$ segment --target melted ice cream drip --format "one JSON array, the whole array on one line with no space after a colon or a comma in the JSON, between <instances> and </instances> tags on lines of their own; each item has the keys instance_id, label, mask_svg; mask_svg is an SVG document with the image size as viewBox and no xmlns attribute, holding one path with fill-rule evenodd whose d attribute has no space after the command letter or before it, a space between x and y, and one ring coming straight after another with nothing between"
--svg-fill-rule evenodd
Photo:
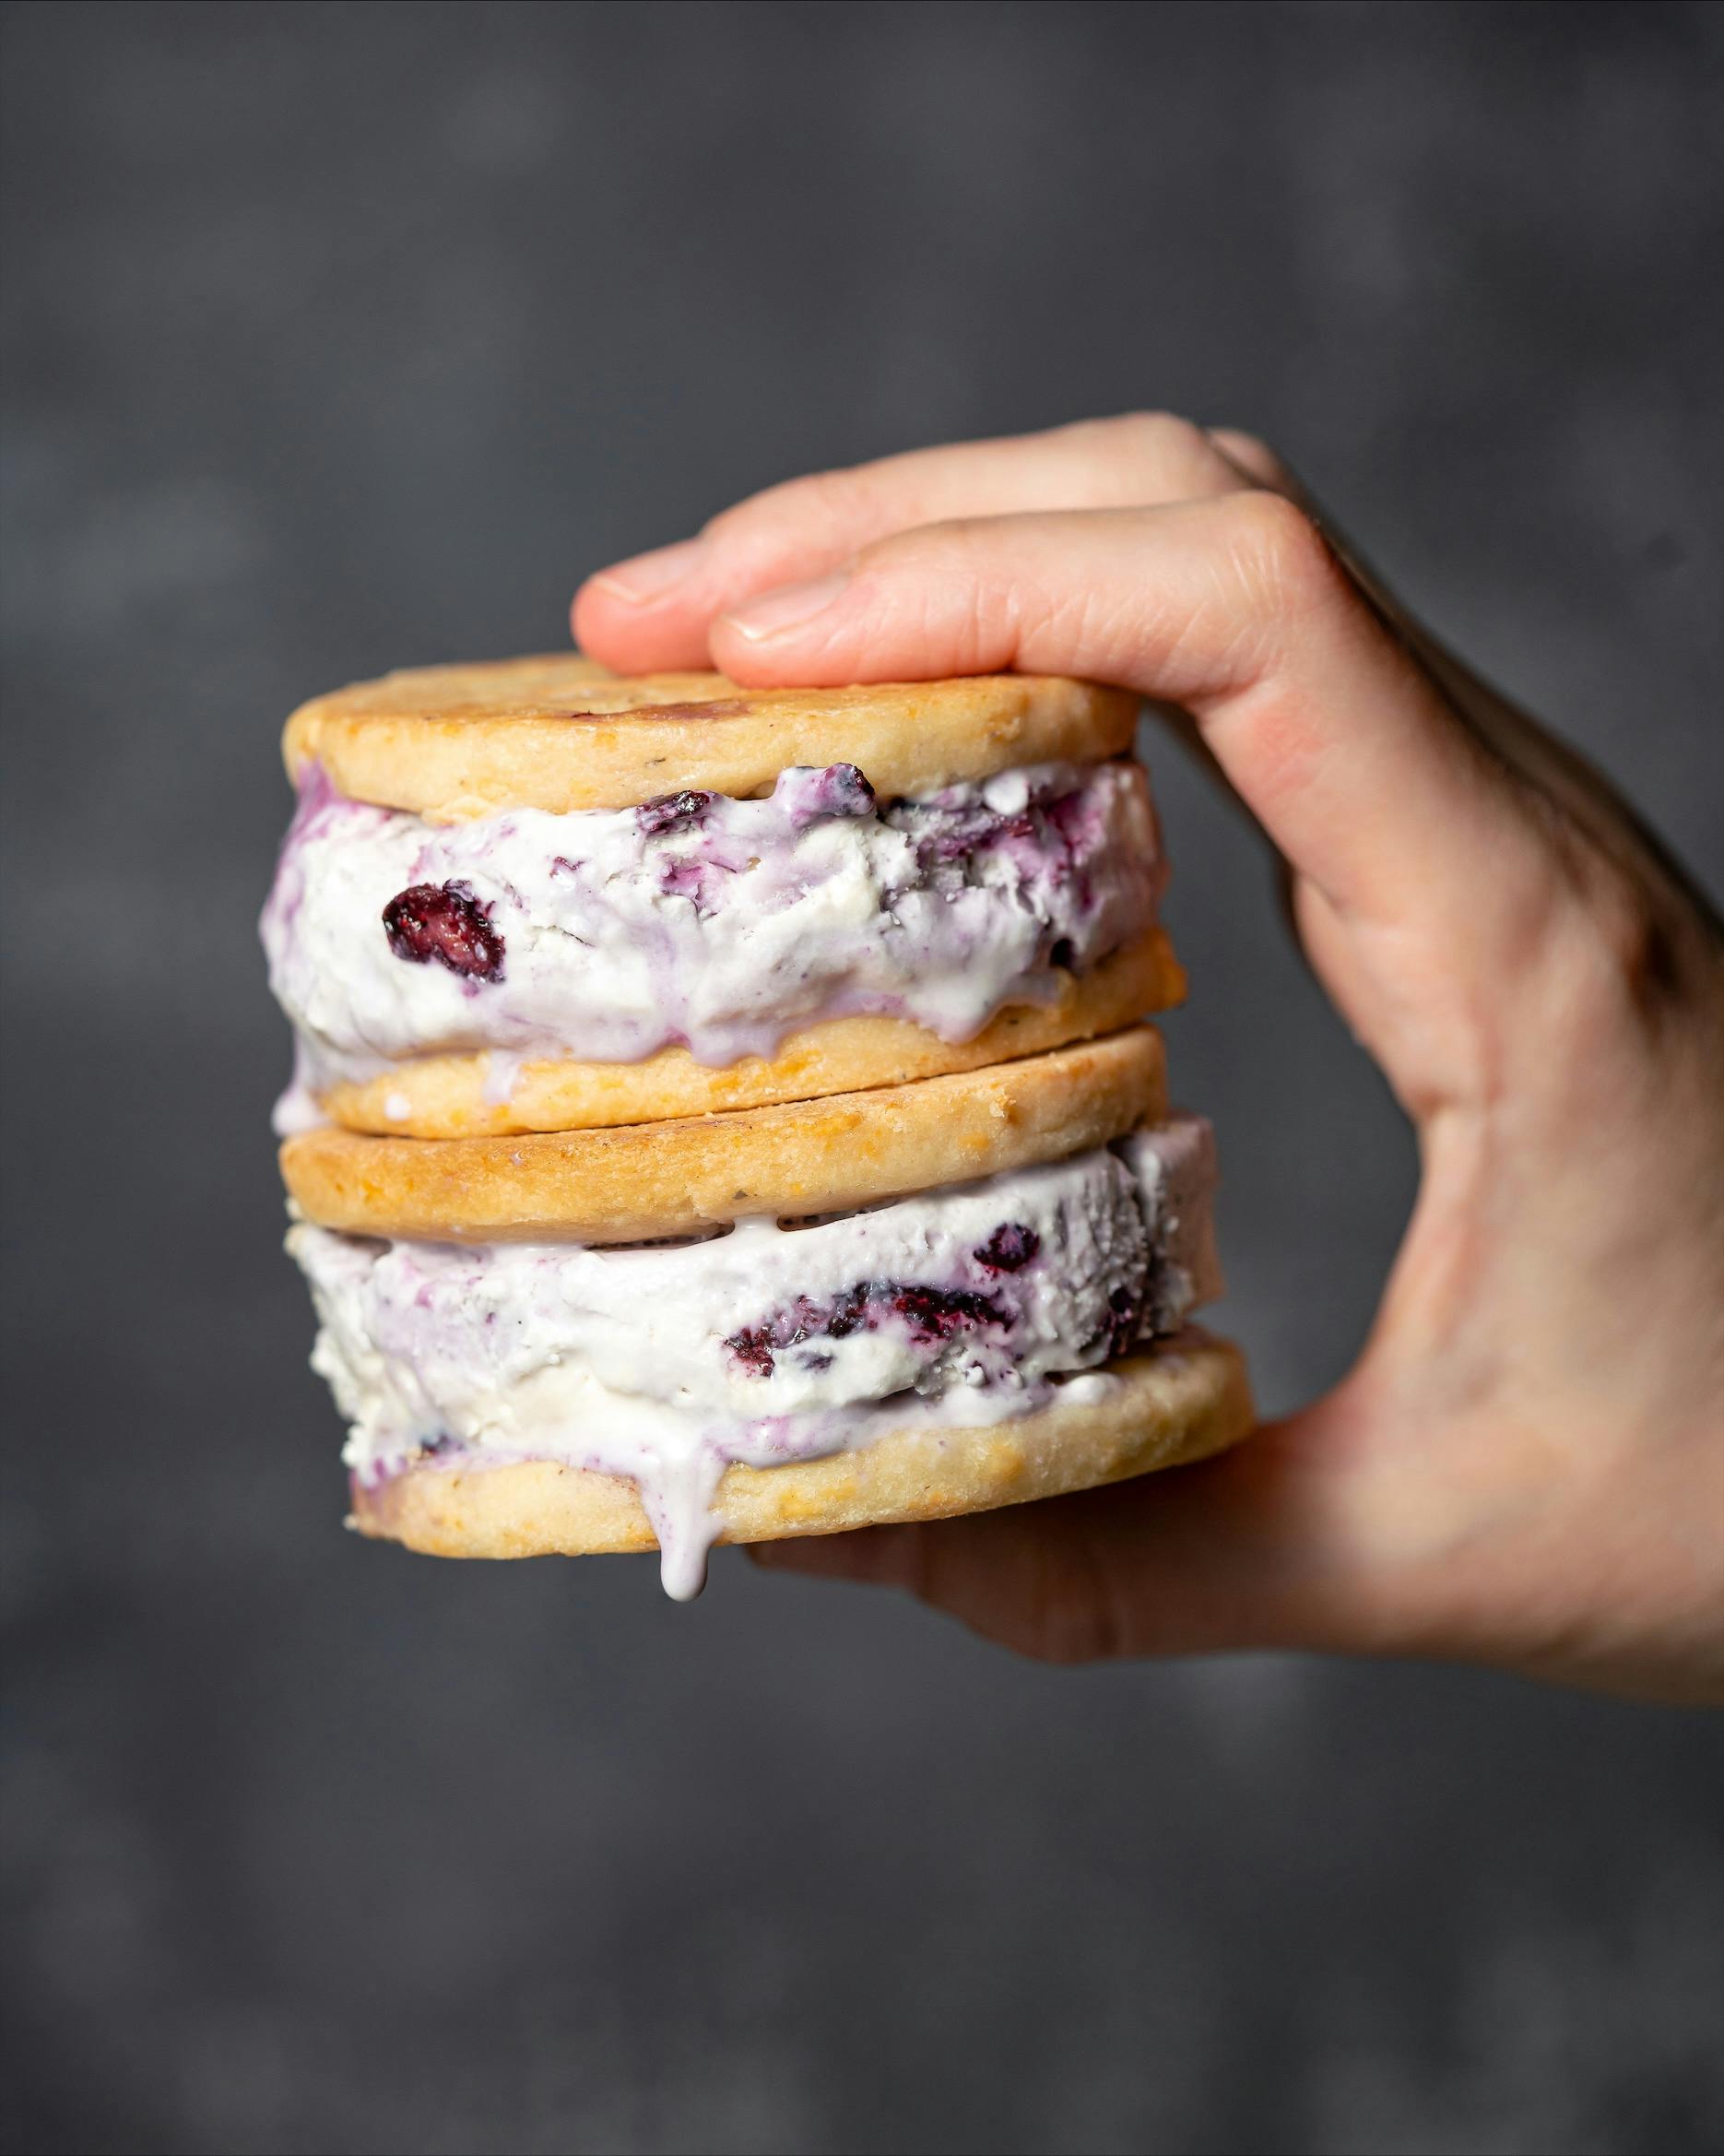
<instances>
[{"instance_id":1,"label":"melted ice cream drip","mask_svg":"<svg viewBox=\"0 0 1724 2156\"><path fill-rule=\"evenodd\" d=\"M698 1591L716 1527L711 1499L729 1463L765 1467L853 1448L915 1423L957 1427L999 1421L1045 1404L1056 1384L1092 1371L1139 1340L1176 1330L1190 1310L1220 1292L1208 1224L1214 1159L1208 1124L1184 1116L1108 1149L793 1228L754 1220L699 1244L605 1250L515 1244L482 1249L358 1240L301 1224L288 1243L310 1280L322 1324L313 1358L351 1426L344 1458L363 1483L430 1459L454 1466L547 1458L634 1479L661 1546L667 1590L683 1598Z\"/></svg>"}]
</instances>

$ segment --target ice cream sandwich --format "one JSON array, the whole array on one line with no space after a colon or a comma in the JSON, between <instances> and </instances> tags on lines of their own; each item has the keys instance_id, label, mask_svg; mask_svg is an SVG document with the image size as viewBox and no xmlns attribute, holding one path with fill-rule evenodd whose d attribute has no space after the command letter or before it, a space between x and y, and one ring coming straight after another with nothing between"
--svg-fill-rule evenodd
<instances>
[{"instance_id":1,"label":"ice cream sandwich","mask_svg":"<svg viewBox=\"0 0 1724 2156\"><path fill-rule=\"evenodd\" d=\"M1084 683L1015 676L839 690L747 692L714 674L616 681L571 657L403 673L319 699L292 717L284 747L301 799L262 924L274 987L296 1030L296 1077L279 1116L297 1258L322 1321L314 1357L348 1420L355 1525L437 1554L494 1556L659 1547L673 1593L697 1590L709 1545L948 1515L1086 1487L1213 1452L1250 1426L1251 1401L1238 1354L1187 1322L1219 1287L1209 1219L1215 1164L1207 1123L1168 1111L1160 1037L1139 1019L1179 999L1184 981L1156 918L1163 868L1129 699Z\"/></svg>"},{"instance_id":2,"label":"ice cream sandwich","mask_svg":"<svg viewBox=\"0 0 1724 2156\"><path fill-rule=\"evenodd\" d=\"M377 1133L446 1136L642 1121L849 1090L972 1068L1104 1033L1179 1000L1184 982L1154 916L1163 869L1146 779L1130 758L1131 699L1077 682L1010 676L902 687L745 693L717 675L597 679L577 659L406 672L313 701L289 719L284 749L301 800L263 926L274 989L294 1025L301 1080L282 1110L288 1126L321 1116Z\"/></svg>"}]
</instances>

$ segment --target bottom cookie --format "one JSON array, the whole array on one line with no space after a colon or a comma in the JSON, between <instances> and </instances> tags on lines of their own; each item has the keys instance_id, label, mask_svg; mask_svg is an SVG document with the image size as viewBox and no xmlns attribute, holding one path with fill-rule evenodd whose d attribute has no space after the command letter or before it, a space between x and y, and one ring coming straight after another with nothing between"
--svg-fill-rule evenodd
<instances>
[{"instance_id":1,"label":"bottom cookie","mask_svg":"<svg viewBox=\"0 0 1724 2156\"><path fill-rule=\"evenodd\" d=\"M1251 1427L1255 1414L1243 1358L1234 1345L1192 1329L1152 1350L1119 1358L1096 1374L1069 1381L1046 1405L1020 1416L978 1427L906 1426L852 1450L763 1468L737 1463L726 1468L710 1502L712 1542L743 1543L952 1516L1070 1492L1199 1460L1237 1442ZM649 1550L659 1545L635 1484L627 1478L543 1460L475 1466L431 1460L415 1463L371 1487L355 1482L350 1524L368 1536L392 1539L422 1553L445 1557L511 1558Z\"/></svg>"}]
</instances>

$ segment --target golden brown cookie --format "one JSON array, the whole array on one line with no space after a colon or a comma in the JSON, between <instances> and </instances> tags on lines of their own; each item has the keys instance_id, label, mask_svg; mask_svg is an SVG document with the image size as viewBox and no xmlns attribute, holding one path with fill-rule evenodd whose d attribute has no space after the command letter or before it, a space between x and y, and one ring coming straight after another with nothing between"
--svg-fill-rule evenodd
<instances>
[{"instance_id":1,"label":"golden brown cookie","mask_svg":"<svg viewBox=\"0 0 1724 2156\"><path fill-rule=\"evenodd\" d=\"M289 718L282 749L291 776L315 761L342 795L452 823L520 806L556 811L623 808L689 788L744 798L766 794L788 765L858 764L881 798L915 795L1036 762L1104 759L1129 747L1138 703L1127 693L1059 678L1012 675L841 688L746 690L714 672L610 678L574 654L396 672L311 700Z\"/></svg>"},{"instance_id":2,"label":"golden brown cookie","mask_svg":"<svg viewBox=\"0 0 1724 2156\"><path fill-rule=\"evenodd\" d=\"M611 1128L444 1140L371 1136L326 1126L288 1139L279 1155L289 1193L306 1217L327 1227L365 1236L455 1241L565 1240L604 1245L682 1235L750 1215L799 1216L839 1210L1073 1155L1103 1144L1165 1113L1163 1046L1154 1029L1140 1025L1104 1038L977 1070L814 1099Z\"/></svg>"},{"instance_id":3,"label":"golden brown cookie","mask_svg":"<svg viewBox=\"0 0 1724 2156\"><path fill-rule=\"evenodd\" d=\"M1012 1420L972 1429L905 1428L856 1450L763 1469L733 1463L726 1471L714 1501L724 1542L741 1543L841 1532L869 1524L938 1519L1082 1489L1200 1459L1234 1444L1253 1427L1254 1410L1243 1359L1233 1344L1191 1330L1171 1343L1108 1365L1114 1382L1100 1400L1058 1396L1046 1407ZM395 1539L419 1552L448 1557L505 1558L651 1549L657 1544L632 1480L547 1462L453 1467L430 1461L372 1488L354 1489L352 1524L369 1536Z\"/></svg>"},{"instance_id":4,"label":"golden brown cookie","mask_svg":"<svg viewBox=\"0 0 1724 2156\"><path fill-rule=\"evenodd\" d=\"M369 1082L336 1084L319 1096L324 1113L348 1129L382 1135L441 1138L594 1128L686 1117L876 1087L1001 1062L1117 1030L1182 1001L1186 980L1164 932L1157 929L1081 977L1060 973L1060 994L1052 1003L1010 1005L967 1042L951 1042L906 1020L868 1014L821 1022L791 1036L771 1060L750 1057L725 1068L700 1063L682 1048L667 1048L637 1063L536 1060L524 1065L504 1102L487 1098L488 1055L431 1057L398 1064Z\"/></svg>"}]
</instances>

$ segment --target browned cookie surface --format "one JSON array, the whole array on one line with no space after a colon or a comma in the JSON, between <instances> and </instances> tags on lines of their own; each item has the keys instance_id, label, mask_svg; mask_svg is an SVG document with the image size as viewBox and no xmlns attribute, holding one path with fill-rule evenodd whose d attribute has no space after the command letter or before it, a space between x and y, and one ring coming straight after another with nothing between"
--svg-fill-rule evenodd
<instances>
[{"instance_id":1,"label":"browned cookie surface","mask_svg":"<svg viewBox=\"0 0 1724 2156\"><path fill-rule=\"evenodd\" d=\"M317 763L339 793L446 823L516 807L560 811L632 806L684 788L744 798L767 792L790 765L858 764L881 797L924 794L946 785L1042 762L1097 760L1125 751L1133 738L1137 700L1122 692L1058 678L1012 675L819 690L747 690L714 672L615 679L574 654L400 671L313 699L289 717L282 744L290 775Z\"/></svg>"}]
</instances>

